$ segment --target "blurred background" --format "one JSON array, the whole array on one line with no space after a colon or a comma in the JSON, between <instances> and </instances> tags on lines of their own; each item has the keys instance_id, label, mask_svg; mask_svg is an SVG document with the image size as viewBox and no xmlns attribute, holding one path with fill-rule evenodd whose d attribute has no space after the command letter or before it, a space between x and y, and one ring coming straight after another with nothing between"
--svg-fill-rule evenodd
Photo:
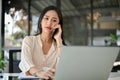
<instances>
[{"instance_id":1,"label":"blurred background","mask_svg":"<svg viewBox=\"0 0 120 80\"><path fill-rule=\"evenodd\" d=\"M65 40L68 45L83 45L102 46L112 46L114 45L119 46L120 44L120 1L118 0L4 0L4 5L3 3L4 10L1 11L4 11L4 27L1 29L4 30L4 37L3 35L4 41L4 45L2 46L6 47L21 46L21 42L23 38L27 35L33 35L35 34L37 30L37 26L38 20L40 14L43 9L44 8L50 5L54 5L59 7L61 9L63 16L64 23L63 24L64 31L64 36Z\"/></svg>"},{"instance_id":2,"label":"blurred background","mask_svg":"<svg viewBox=\"0 0 120 80\"><path fill-rule=\"evenodd\" d=\"M50 5L54 5L58 7L61 11L63 15L63 29L64 37L66 44L72 46L72 45L83 46L112 46L119 47L120 45L120 0L0 0L0 12L1 10L0 17L0 48L1 54L4 58L8 65L9 66L6 66L4 71L7 72L19 72L19 68L17 67L20 60L20 54L22 42L23 38L28 35L34 35L37 31L37 29L38 19L40 15L42 10L46 7ZM120 61L120 56L119 54L117 60L115 61Z\"/></svg>"}]
</instances>

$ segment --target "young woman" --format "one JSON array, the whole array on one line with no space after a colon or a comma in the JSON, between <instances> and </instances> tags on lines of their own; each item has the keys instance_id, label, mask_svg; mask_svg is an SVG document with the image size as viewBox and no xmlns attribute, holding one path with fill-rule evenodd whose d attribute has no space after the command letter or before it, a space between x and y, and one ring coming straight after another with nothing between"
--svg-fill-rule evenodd
<instances>
[{"instance_id":1,"label":"young woman","mask_svg":"<svg viewBox=\"0 0 120 80\"><path fill-rule=\"evenodd\" d=\"M19 66L22 71L23 72L27 75L34 75L43 79L46 79L53 78L57 61L59 57L60 53L60 47L63 43L64 44L62 28L62 15L60 11L57 7L53 6L47 6L42 12L39 18L38 25L38 34L35 36L26 36L23 41L22 46L21 58L21 62L20 62Z\"/></svg>"}]
</instances>

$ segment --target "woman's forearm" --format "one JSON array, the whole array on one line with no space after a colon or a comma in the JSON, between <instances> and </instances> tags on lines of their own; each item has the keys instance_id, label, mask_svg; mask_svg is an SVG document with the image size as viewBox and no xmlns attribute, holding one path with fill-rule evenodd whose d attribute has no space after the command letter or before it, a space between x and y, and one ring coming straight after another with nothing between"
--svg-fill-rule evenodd
<instances>
[{"instance_id":1,"label":"woman's forearm","mask_svg":"<svg viewBox=\"0 0 120 80\"><path fill-rule=\"evenodd\" d=\"M57 47L61 47L62 45L62 39L60 38L58 39L56 39Z\"/></svg>"},{"instance_id":2,"label":"woman's forearm","mask_svg":"<svg viewBox=\"0 0 120 80\"><path fill-rule=\"evenodd\" d=\"M35 68L37 67L31 67L29 71L27 71L31 74L29 75L34 75L35 76L37 72L41 71L42 70Z\"/></svg>"}]
</instances>

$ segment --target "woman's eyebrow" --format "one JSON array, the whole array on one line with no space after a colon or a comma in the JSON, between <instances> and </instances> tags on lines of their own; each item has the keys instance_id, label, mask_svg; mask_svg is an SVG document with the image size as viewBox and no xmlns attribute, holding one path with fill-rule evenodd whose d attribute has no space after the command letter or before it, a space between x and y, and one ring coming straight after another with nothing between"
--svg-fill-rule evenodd
<instances>
[{"instance_id":1,"label":"woman's eyebrow","mask_svg":"<svg viewBox=\"0 0 120 80\"><path fill-rule=\"evenodd\" d=\"M49 17L50 16L44 15L45 17Z\"/></svg>"},{"instance_id":2,"label":"woman's eyebrow","mask_svg":"<svg viewBox=\"0 0 120 80\"><path fill-rule=\"evenodd\" d=\"M58 19L57 17L53 17L51 18ZM43 16L46 17L50 17L47 15Z\"/></svg>"},{"instance_id":3,"label":"woman's eyebrow","mask_svg":"<svg viewBox=\"0 0 120 80\"><path fill-rule=\"evenodd\" d=\"M53 17L54 19L58 19L59 18Z\"/></svg>"}]
</instances>

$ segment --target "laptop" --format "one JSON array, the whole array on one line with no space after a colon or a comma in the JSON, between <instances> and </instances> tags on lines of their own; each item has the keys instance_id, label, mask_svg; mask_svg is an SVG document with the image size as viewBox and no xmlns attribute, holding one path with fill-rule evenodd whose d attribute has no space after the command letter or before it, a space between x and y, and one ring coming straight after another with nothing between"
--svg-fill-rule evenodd
<instances>
[{"instance_id":1,"label":"laptop","mask_svg":"<svg viewBox=\"0 0 120 80\"><path fill-rule=\"evenodd\" d=\"M109 75L113 66L113 64L120 50L120 48L118 47L97 47L81 46L63 46L65 47L61 47L61 53L59 63L57 65L56 71L55 73L54 80L108 80Z\"/></svg>"}]
</instances>

